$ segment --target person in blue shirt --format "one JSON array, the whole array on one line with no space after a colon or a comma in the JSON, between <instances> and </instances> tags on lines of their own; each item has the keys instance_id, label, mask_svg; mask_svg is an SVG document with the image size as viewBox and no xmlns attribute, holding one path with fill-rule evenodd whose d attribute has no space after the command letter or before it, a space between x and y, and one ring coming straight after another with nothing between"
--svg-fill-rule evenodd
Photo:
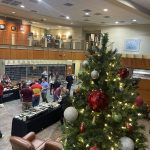
<instances>
[{"instance_id":1,"label":"person in blue shirt","mask_svg":"<svg viewBox=\"0 0 150 150\"><path fill-rule=\"evenodd\" d=\"M48 102L47 98L47 94L49 87L49 85L45 78L42 78L42 83L41 84L42 88L41 95L43 102L49 103Z\"/></svg>"}]
</instances>

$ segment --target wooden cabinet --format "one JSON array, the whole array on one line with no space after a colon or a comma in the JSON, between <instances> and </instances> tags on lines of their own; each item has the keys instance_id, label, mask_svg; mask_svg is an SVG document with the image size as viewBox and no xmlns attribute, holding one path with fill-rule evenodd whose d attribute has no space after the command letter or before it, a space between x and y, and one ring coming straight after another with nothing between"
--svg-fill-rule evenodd
<instances>
[{"instance_id":1,"label":"wooden cabinet","mask_svg":"<svg viewBox=\"0 0 150 150\"><path fill-rule=\"evenodd\" d=\"M140 94L146 102L150 105L150 80L146 79L141 79L138 85L139 86L138 90Z\"/></svg>"},{"instance_id":2,"label":"wooden cabinet","mask_svg":"<svg viewBox=\"0 0 150 150\"><path fill-rule=\"evenodd\" d=\"M134 69L133 70L133 77L136 78L141 78L141 79L138 85L138 91L143 98L145 102L147 102L150 106L150 59L138 58L122 58L122 65L125 67Z\"/></svg>"}]
</instances>

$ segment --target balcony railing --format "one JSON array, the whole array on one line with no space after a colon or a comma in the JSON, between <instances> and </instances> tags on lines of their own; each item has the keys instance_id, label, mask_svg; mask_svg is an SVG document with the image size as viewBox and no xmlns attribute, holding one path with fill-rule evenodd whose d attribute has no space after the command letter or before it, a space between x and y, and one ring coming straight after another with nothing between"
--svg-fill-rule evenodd
<instances>
[{"instance_id":1,"label":"balcony railing","mask_svg":"<svg viewBox=\"0 0 150 150\"><path fill-rule=\"evenodd\" d=\"M0 31L0 47L7 48L7 47L12 48L21 48L25 49L27 47L33 47L31 48L36 49L41 48L39 49L47 48L45 49L50 48L62 49L69 50L80 50L84 51L88 49L89 43L82 40L83 41L75 40L57 40L59 39L48 40L47 38L40 36L35 37L37 38L31 37L30 38L27 34L19 33L12 33L8 35L7 34L6 32L2 31Z\"/></svg>"}]
</instances>

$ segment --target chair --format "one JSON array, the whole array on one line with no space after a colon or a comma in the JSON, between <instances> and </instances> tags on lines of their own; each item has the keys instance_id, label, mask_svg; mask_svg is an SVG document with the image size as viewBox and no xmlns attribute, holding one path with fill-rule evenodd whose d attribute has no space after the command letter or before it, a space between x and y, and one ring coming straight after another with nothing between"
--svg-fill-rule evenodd
<instances>
[{"instance_id":1,"label":"chair","mask_svg":"<svg viewBox=\"0 0 150 150\"><path fill-rule=\"evenodd\" d=\"M44 140L46 141L36 138L36 136L34 132L29 132L28 134L23 137L11 136L10 138L10 142L12 146L12 149L15 150L62 150L62 145L58 142L53 141L48 139L49 140Z\"/></svg>"},{"instance_id":2,"label":"chair","mask_svg":"<svg viewBox=\"0 0 150 150\"><path fill-rule=\"evenodd\" d=\"M23 137L11 136L10 138L10 142L12 146L12 149L15 150L45 150L45 142L47 141L41 140L37 138L36 137L34 132L31 132L29 133Z\"/></svg>"},{"instance_id":3,"label":"chair","mask_svg":"<svg viewBox=\"0 0 150 150\"><path fill-rule=\"evenodd\" d=\"M62 150L63 148L63 147L59 142L51 141L53 140L48 140L45 144L45 150Z\"/></svg>"}]
</instances>

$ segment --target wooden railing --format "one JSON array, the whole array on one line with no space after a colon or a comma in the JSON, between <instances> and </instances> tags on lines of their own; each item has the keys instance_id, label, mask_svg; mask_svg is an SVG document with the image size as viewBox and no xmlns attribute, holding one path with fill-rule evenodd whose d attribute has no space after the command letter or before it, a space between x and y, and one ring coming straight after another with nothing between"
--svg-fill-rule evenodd
<instances>
[{"instance_id":1,"label":"wooden railing","mask_svg":"<svg viewBox=\"0 0 150 150\"><path fill-rule=\"evenodd\" d=\"M6 45L4 45L6 46L2 48L1 46L0 51L0 59L9 59L7 60L18 59L37 60L41 59L42 60L84 60L86 57L86 53L85 51L73 50L67 51L69 50L63 49L48 48L44 48L26 47L16 46L10 47Z\"/></svg>"}]
</instances>

